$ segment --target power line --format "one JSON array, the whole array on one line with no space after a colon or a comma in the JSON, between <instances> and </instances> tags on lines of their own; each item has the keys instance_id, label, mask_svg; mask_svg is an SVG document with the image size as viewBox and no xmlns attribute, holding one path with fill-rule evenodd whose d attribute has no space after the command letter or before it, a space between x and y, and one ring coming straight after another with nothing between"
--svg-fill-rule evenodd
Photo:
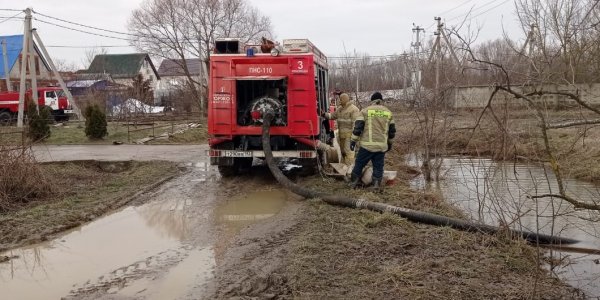
<instances>
[{"instance_id":1,"label":"power line","mask_svg":"<svg viewBox=\"0 0 600 300\"><path fill-rule=\"evenodd\" d=\"M455 10L460 7L461 7L466 4L470 2L472 2L472 0L468 0L452 8L437 14L437 16L440 16L448 13Z\"/></svg>"},{"instance_id":2,"label":"power line","mask_svg":"<svg viewBox=\"0 0 600 300\"><path fill-rule=\"evenodd\" d=\"M477 17L487 13L488 12L494 10L494 9L499 7L510 1L511 0L506 0L504 1L493 7L492 7L489 9L471 17L466 20L470 20Z\"/></svg>"},{"instance_id":3,"label":"power line","mask_svg":"<svg viewBox=\"0 0 600 300\"><path fill-rule=\"evenodd\" d=\"M148 35L127 33L123 32L106 29L87 25L63 19L50 16L33 11L38 15L74 25L96 30L117 34L131 36L131 38L108 35L75 28L41 19L35 17L34 19L40 22L75 31L94 35L104 37L123 40L128 41L138 41L132 38L149 38L166 43L171 42L171 39L167 38L155 37ZM194 46L198 41L197 39L187 39L179 42L184 43L189 43Z\"/></svg>"},{"instance_id":4,"label":"power line","mask_svg":"<svg viewBox=\"0 0 600 300\"><path fill-rule=\"evenodd\" d=\"M80 49L91 48L123 48L130 47L132 46L126 45L105 45L89 46L85 46L67 45L46 45L46 48L76 48Z\"/></svg>"},{"instance_id":5,"label":"power line","mask_svg":"<svg viewBox=\"0 0 600 300\"><path fill-rule=\"evenodd\" d=\"M475 5L469 10L466 12L458 15L449 19L445 20L446 22L450 22L460 18L465 17L488 6L491 5L500 0L491 0L479 6ZM504 1L503 3L506 2L508 1Z\"/></svg>"},{"instance_id":6,"label":"power line","mask_svg":"<svg viewBox=\"0 0 600 300\"><path fill-rule=\"evenodd\" d=\"M0 17L1 18L5 19L1 21L0 20L0 24L15 18L24 12L21 11L14 15L10 17ZM22 18L17 18L20 19L25 19L21 17Z\"/></svg>"},{"instance_id":7,"label":"power line","mask_svg":"<svg viewBox=\"0 0 600 300\"><path fill-rule=\"evenodd\" d=\"M23 10L21 9L6 9L0 8L0 11L16 11L14 12L18 11L23 12Z\"/></svg>"},{"instance_id":8,"label":"power line","mask_svg":"<svg viewBox=\"0 0 600 300\"><path fill-rule=\"evenodd\" d=\"M372 55L374 56L368 55L364 56L349 56L345 57L341 56L328 56L327 59L340 60L347 60L345 59L354 60L360 60L368 58L386 58L400 56L398 55L382 55L378 56Z\"/></svg>"},{"instance_id":9,"label":"power line","mask_svg":"<svg viewBox=\"0 0 600 300\"><path fill-rule=\"evenodd\" d=\"M136 40L121 37L109 36L110 35L101 34L74 28L58 24L47 21L41 20L37 18L34 18L34 20L44 23L48 24L65 29L88 34L103 37L121 40L132 42Z\"/></svg>"},{"instance_id":10,"label":"power line","mask_svg":"<svg viewBox=\"0 0 600 300\"><path fill-rule=\"evenodd\" d=\"M137 37L141 37L139 35L123 32L106 29L92 26L79 23L55 17L40 13L36 11L32 11L34 13L41 16L70 24L88 28L116 34L133 36Z\"/></svg>"}]
</instances>

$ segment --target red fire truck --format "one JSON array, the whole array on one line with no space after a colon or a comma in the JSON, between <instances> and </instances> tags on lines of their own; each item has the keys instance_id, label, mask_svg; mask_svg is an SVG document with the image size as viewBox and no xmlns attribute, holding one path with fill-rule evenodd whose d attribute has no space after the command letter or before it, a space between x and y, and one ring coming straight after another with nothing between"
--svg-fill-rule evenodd
<instances>
[{"instance_id":1,"label":"red fire truck","mask_svg":"<svg viewBox=\"0 0 600 300\"><path fill-rule=\"evenodd\" d=\"M70 105L62 89L57 87L41 87L37 89L38 91L38 102L40 107L45 106L51 108L54 119L58 121L69 119L69 114L73 113ZM0 92L0 123L5 124L13 122L16 120L18 112L19 96L19 92ZM33 99L31 90L27 90L25 94L26 103Z\"/></svg>"},{"instance_id":2,"label":"red fire truck","mask_svg":"<svg viewBox=\"0 0 600 300\"><path fill-rule=\"evenodd\" d=\"M314 168L319 155L317 151L319 143L326 142L329 133L326 124L320 114L329 109L328 92L328 75L327 58L307 39L284 40L281 47L271 42L259 46L245 45L234 39L222 39L216 41L214 50L210 57L210 74L208 108L208 127L211 163L218 166L220 173L224 176L234 175L250 168L254 157L264 158L261 141L262 125L262 114L268 110L274 111L276 115L272 123L271 132L271 142L274 157L298 159L299 164L306 168Z\"/></svg>"}]
</instances>

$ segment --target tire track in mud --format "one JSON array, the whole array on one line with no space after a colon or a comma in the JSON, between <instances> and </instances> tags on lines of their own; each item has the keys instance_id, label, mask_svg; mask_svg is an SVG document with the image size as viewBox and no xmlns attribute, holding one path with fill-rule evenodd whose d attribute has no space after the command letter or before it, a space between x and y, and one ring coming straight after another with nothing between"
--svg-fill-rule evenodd
<instances>
[{"instance_id":1,"label":"tire track in mud","mask_svg":"<svg viewBox=\"0 0 600 300\"><path fill-rule=\"evenodd\" d=\"M121 147L70 146L43 148L43 160L93 159L104 160L169 160L178 162L186 172L136 198L126 207L42 244L11 250L23 258L12 261L14 271L25 276L5 276L0 265L0 284L10 291L33 291L29 299L63 298L68 299L192 299L227 298L239 295L262 295L278 286L285 287L284 278L277 275L286 250L288 237L294 230L301 205L291 194L281 190L265 166L253 167L251 174L235 178L222 178L201 151L190 151L190 147L161 147L147 146Z\"/></svg>"},{"instance_id":2,"label":"tire track in mud","mask_svg":"<svg viewBox=\"0 0 600 300\"><path fill-rule=\"evenodd\" d=\"M135 200L142 205L137 206L137 211L144 217L147 227L162 236L172 237L178 241L177 246L162 252L146 257L141 257L136 261L128 265L119 267L94 279L73 287L67 299L156 299L196 297L212 293L211 280L214 276L214 257L213 248L215 232L212 213L216 204L216 190L218 176L206 162L184 163L183 165L190 170L155 190ZM187 266L196 266L183 272L177 270Z\"/></svg>"},{"instance_id":3,"label":"tire track in mud","mask_svg":"<svg viewBox=\"0 0 600 300\"><path fill-rule=\"evenodd\" d=\"M128 265L117 268L94 279L73 287L67 299L193 299L226 298L238 295L264 295L264 290L274 291L273 285L285 287L282 277L278 276L277 271L286 252L287 236L293 231L301 203L293 201L296 197L280 189L266 168L254 167L253 174L231 179L223 179L205 162L183 163L190 171L168 182L161 187L139 198L136 203L145 203L137 207L149 226L167 235L176 237L180 242L179 246L157 254L142 258ZM269 202L268 197L283 197Z\"/></svg>"}]
</instances>

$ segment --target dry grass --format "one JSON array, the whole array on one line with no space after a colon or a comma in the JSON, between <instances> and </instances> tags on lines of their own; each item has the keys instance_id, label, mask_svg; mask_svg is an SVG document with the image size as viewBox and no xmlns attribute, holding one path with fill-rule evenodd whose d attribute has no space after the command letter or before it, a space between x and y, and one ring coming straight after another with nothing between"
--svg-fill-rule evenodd
<instances>
[{"instance_id":1,"label":"dry grass","mask_svg":"<svg viewBox=\"0 0 600 300\"><path fill-rule=\"evenodd\" d=\"M573 299L581 298L574 289L563 284L540 269L536 263L536 250L519 241L510 241L497 237L461 232L451 229L410 223L394 216L334 207L319 203L312 203L296 239L292 241L288 262L284 272L288 278L289 291L292 297L304 299L344 298L349 299Z\"/></svg>"},{"instance_id":2,"label":"dry grass","mask_svg":"<svg viewBox=\"0 0 600 300\"><path fill-rule=\"evenodd\" d=\"M286 286L273 292L282 293L291 298L308 299L582 299L577 291L553 277L538 265L538 250L519 240L510 240L501 235L497 236L464 232L445 227L438 227L408 222L398 216L330 206L317 200L312 200L290 242L286 260L279 274L285 278ZM453 217L462 218L462 212L446 203L441 195L429 192L424 193L411 190L404 181L387 187L383 194L374 194L364 189L348 190L343 182L313 177L304 180L302 184L318 189L326 189L332 192ZM395 150L386 157L387 169L399 170L400 178L408 179L415 174L415 170L404 166L401 151Z\"/></svg>"},{"instance_id":3,"label":"dry grass","mask_svg":"<svg viewBox=\"0 0 600 300\"><path fill-rule=\"evenodd\" d=\"M473 130L481 111L462 111L453 115L448 125L447 132L436 143L441 145L438 150L441 155L464 155L489 157L500 160L528 160L538 162L544 162L548 161L543 142L541 132L531 111L509 111L509 118L506 122L506 128L500 127L494 119L488 114L484 115L478 127ZM556 155L564 176L594 182L600 182L600 128L592 126L549 130L549 138L552 150ZM410 112L397 112L396 118L405 122L408 126L400 126L397 140L398 148L404 153L412 153L420 151L418 126L414 125L417 121ZM560 120L582 118L580 111L547 111L548 122L556 122Z\"/></svg>"},{"instance_id":4,"label":"dry grass","mask_svg":"<svg viewBox=\"0 0 600 300\"><path fill-rule=\"evenodd\" d=\"M3 155L2 163L0 165L0 195L0 213L6 212L20 207L28 203L49 197L53 190L53 178L46 175L36 162L30 150L26 149L18 149L0 146L0 151Z\"/></svg>"},{"instance_id":5,"label":"dry grass","mask_svg":"<svg viewBox=\"0 0 600 300\"><path fill-rule=\"evenodd\" d=\"M167 140L159 139L154 140L149 142L148 144L204 144L208 142L208 134L206 125L199 128L192 128L187 130L182 133L172 135L171 134Z\"/></svg>"},{"instance_id":6,"label":"dry grass","mask_svg":"<svg viewBox=\"0 0 600 300\"><path fill-rule=\"evenodd\" d=\"M283 261L276 270L268 275L268 282L260 286L260 298L303 299L583 299L577 290L564 284L543 269L539 263L544 253L520 240L512 240L503 235L493 236L458 231L450 228L413 223L395 215L331 206L315 199L310 200L297 225L286 238L286 248L282 251ZM462 212L444 201L442 195L434 192L413 191L408 185L408 180L418 174L418 170L405 166L402 148L398 148L386 155L386 170L398 170L400 179L395 185L386 187L382 194L376 194L365 189L349 190L343 182L317 176L299 179L301 185L335 194L340 194L458 218L463 216ZM264 241L262 248L267 253L278 246L275 241ZM231 295L256 296L242 288ZM248 278L248 285L252 285L253 279Z\"/></svg>"},{"instance_id":7,"label":"dry grass","mask_svg":"<svg viewBox=\"0 0 600 300\"><path fill-rule=\"evenodd\" d=\"M81 161L73 162L42 164L38 168L43 177L54 178L53 182L54 188L51 194L39 198L11 211L0 213L0 250L14 247L47 239L55 233L78 226L126 203L131 195L142 190L161 179L178 172L176 165L169 162L106 162Z\"/></svg>"}]
</instances>

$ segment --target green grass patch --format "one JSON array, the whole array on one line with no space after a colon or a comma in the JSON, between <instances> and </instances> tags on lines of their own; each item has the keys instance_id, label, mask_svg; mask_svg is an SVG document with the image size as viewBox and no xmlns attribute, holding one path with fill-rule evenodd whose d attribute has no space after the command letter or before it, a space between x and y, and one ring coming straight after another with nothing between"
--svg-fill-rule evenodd
<instances>
[{"instance_id":1,"label":"green grass patch","mask_svg":"<svg viewBox=\"0 0 600 300\"><path fill-rule=\"evenodd\" d=\"M191 128L187 130L182 133L171 135L167 140L163 139L158 139L150 141L148 144L204 144L208 142L208 137L207 128L204 126L196 128Z\"/></svg>"},{"instance_id":2,"label":"green grass patch","mask_svg":"<svg viewBox=\"0 0 600 300\"><path fill-rule=\"evenodd\" d=\"M71 144L110 144L114 142L130 143L134 143L138 140L151 136L159 136L166 133L171 133L180 129L185 122L181 121L173 124L167 121L156 121L153 126L148 124L127 126L126 123L118 122L109 122L107 128L108 134L104 139L96 140L90 140L85 134L84 122L66 122L64 126L50 126L51 135L44 142L44 144L66 145ZM205 121L201 127L189 129L182 133L173 135L166 139L152 141L151 144L199 144L207 142L207 131ZM12 126L8 127L0 127L0 145L20 145L22 141L21 129Z\"/></svg>"}]
</instances>

